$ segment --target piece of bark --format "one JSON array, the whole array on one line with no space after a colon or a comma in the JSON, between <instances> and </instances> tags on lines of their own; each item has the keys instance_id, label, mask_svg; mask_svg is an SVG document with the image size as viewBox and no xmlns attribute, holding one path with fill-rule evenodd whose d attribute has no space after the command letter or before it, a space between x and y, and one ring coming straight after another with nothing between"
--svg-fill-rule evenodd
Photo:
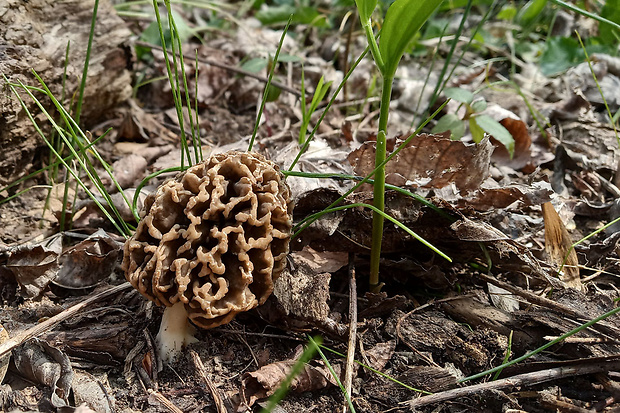
<instances>
[{"instance_id":1,"label":"piece of bark","mask_svg":"<svg viewBox=\"0 0 620 413\"><path fill-rule=\"evenodd\" d=\"M6 0L0 3L0 72L12 82L41 87L32 74L33 68L47 85L57 99L61 100L65 65L65 55L68 42L70 42L69 58L66 66L65 105L67 109L72 98L78 90L82 74L94 5L92 0L68 0L59 2L52 0ZM100 0L80 122L87 125L97 122L103 113L131 96L131 75L128 69L131 53L127 43L131 33L115 12L109 0ZM37 148L44 145L17 99L8 92L0 95L0 145L3 149L0 155L0 185L11 182L27 173L32 165ZM45 133L52 129L39 109L22 90L20 94ZM38 95L44 105L53 115L52 103Z\"/></svg>"}]
</instances>

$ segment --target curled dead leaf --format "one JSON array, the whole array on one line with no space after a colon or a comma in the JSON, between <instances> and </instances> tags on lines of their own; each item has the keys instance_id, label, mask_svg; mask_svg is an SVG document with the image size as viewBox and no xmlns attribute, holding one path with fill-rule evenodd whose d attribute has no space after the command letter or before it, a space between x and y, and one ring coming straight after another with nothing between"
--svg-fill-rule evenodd
<instances>
[{"instance_id":1,"label":"curled dead leaf","mask_svg":"<svg viewBox=\"0 0 620 413\"><path fill-rule=\"evenodd\" d=\"M51 394L50 401L54 407L64 407L69 405L68 399L74 374L70 361L66 354L42 340L34 338L13 351L14 362L18 372L28 379L36 383L43 384L51 389Z\"/></svg>"},{"instance_id":2,"label":"curled dead leaf","mask_svg":"<svg viewBox=\"0 0 620 413\"><path fill-rule=\"evenodd\" d=\"M57 276L52 283L60 287L71 290L88 288L94 286L109 276L117 263L121 248L120 244L113 240L103 229L99 230L81 242L65 251L59 258L60 269Z\"/></svg>"},{"instance_id":3,"label":"curled dead leaf","mask_svg":"<svg viewBox=\"0 0 620 413\"><path fill-rule=\"evenodd\" d=\"M57 259L61 252L62 246L61 236L57 235L37 243L24 244L9 250L9 256L7 260L6 266L14 275L19 285L19 291L20 295L30 298L35 298L41 295L46 289L51 281L56 277L59 267Z\"/></svg>"},{"instance_id":4,"label":"curled dead leaf","mask_svg":"<svg viewBox=\"0 0 620 413\"><path fill-rule=\"evenodd\" d=\"M421 134L416 137L390 161L386 165L386 182L398 185L405 183L418 187L431 188L441 188L454 184L459 191L468 192L477 189L488 176L491 155L493 148L489 140L485 139L478 144L467 144L461 141L454 141L441 135ZM366 176L374 169L375 153L375 142L366 142L359 148L351 152L348 158L358 176ZM394 147L398 147L403 141L397 139L394 143Z\"/></svg>"},{"instance_id":5,"label":"curled dead leaf","mask_svg":"<svg viewBox=\"0 0 620 413\"><path fill-rule=\"evenodd\" d=\"M283 380L287 377L296 361L294 360L286 360L267 365L254 372L245 373L242 379L241 392L242 397L247 405L251 406L258 400L271 396L278 388ZM316 367L306 364L300 374L293 379L290 388L293 392L302 392L316 390L324 388L329 384L337 385L330 372L326 367ZM338 375L341 366L336 365L332 365Z\"/></svg>"}]
</instances>

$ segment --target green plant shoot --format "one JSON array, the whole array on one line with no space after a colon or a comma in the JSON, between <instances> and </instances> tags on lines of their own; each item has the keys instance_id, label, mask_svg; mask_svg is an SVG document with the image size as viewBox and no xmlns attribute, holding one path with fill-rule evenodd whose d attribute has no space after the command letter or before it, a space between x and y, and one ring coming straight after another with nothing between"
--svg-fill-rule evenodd
<instances>
[{"instance_id":1,"label":"green plant shoot","mask_svg":"<svg viewBox=\"0 0 620 413\"><path fill-rule=\"evenodd\" d=\"M473 141L478 143L485 137L485 133L491 135L507 149L511 158L514 154L515 143L514 139L508 130L499 122L487 115L481 113L487 108L487 102L481 98L474 100L475 96L472 92L458 88L448 88L443 92L446 96L465 105L466 110L462 119L453 113L448 113L441 118L432 130L433 133L439 133L450 131L452 140L457 140L463 137L466 131L465 125L468 124Z\"/></svg>"},{"instance_id":2,"label":"green plant shoot","mask_svg":"<svg viewBox=\"0 0 620 413\"><path fill-rule=\"evenodd\" d=\"M399 63L402 57L407 50L411 41L426 21L442 2L442 0L396 0L389 8L386 14L381 33L380 44L377 44L371 23L371 17L378 0L356 0L361 23L367 38L373 57L382 77L382 88L376 148L375 167L376 165L373 204L378 211L383 212L385 205L385 166L378 167L386 158L386 135L393 80ZM374 291L380 290L381 286L379 282L379 265L383 232L383 217L380 213L374 212L373 217L372 244L370 270L370 288Z\"/></svg>"},{"instance_id":3,"label":"green plant shoot","mask_svg":"<svg viewBox=\"0 0 620 413\"><path fill-rule=\"evenodd\" d=\"M331 81L326 83L324 81L324 76L321 77L317 85L309 107L308 108L305 99L305 84L304 73L302 70L301 85L302 92L301 101L302 123L300 129L298 141L300 145L304 144L308 127L310 123L311 117L316 110L319 104L325 96L329 89L332 83Z\"/></svg>"}]
</instances>

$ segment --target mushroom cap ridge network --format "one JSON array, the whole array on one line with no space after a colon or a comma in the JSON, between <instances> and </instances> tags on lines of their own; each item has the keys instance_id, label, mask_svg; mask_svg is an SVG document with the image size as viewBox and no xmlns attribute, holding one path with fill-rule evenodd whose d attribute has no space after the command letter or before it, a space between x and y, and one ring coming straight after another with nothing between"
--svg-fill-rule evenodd
<instances>
[{"instance_id":1,"label":"mushroom cap ridge network","mask_svg":"<svg viewBox=\"0 0 620 413\"><path fill-rule=\"evenodd\" d=\"M125 244L122 266L128 281L143 295L157 304L169 307L178 302L183 303L193 324L206 329L228 323L240 312L249 310L263 303L273 291L274 282L285 267L292 225L292 204L290 200L290 190L276 164L266 159L261 154L232 151L212 156L209 160L193 166L164 183L146 200L136 232Z\"/></svg>"}]
</instances>

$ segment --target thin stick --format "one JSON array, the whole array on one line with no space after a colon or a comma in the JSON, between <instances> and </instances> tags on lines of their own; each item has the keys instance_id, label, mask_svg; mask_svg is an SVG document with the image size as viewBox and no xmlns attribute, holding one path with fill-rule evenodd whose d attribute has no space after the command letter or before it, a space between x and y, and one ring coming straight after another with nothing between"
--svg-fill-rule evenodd
<instances>
[{"instance_id":1,"label":"thin stick","mask_svg":"<svg viewBox=\"0 0 620 413\"><path fill-rule=\"evenodd\" d=\"M217 409L218 413L228 413L228 410L219 392L212 381L209 377L203 364L199 356L195 351L191 350L190 352L195 366L200 376L203 380L207 386L212 396Z\"/></svg>"},{"instance_id":2,"label":"thin stick","mask_svg":"<svg viewBox=\"0 0 620 413\"><path fill-rule=\"evenodd\" d=\"M229 65L224 64L213 60L201 58L197 58L188 54L182 55L187 59L192 59L202 63L216 67L235 73L256 79L264 83L268 81L266 77ZM292 94L298 97L302 96L299 91L280 82L272 81L271 84L276 87L282 90ZM145 47L160 51L163 51L163 47L142 41L136 41L135 44L139 46Z\"/></svg>"},{"instance_id":3,"label":"thin stick","mask_svg":"<svg viewBox=\"0 0 620 413\"><path fill-rule=\"evenodd\" d=\"M54 327L61 322L71 317L95 302L108 297L114 295L131 287L131 283L127 282L122 284L101 292L73 306L25 331L22 332L0 345L0 358L29 339L38 336Z\"/></svg>"},{"instance_id":4,"label":"thin stick","mask_svg":"<svg viewBox=\"0 0 620 413\"><path fill-rule=\"evenodd\" d=\"M158 391L152 389L148 389L147 392L150 396L152 396L160 403L170 411L174 413L185 413L181 410L162 394Z\"/></svg>"},{"instance_id":5,"label":"thin stick","mask_svg":"<svg viewBox=\"0 0 620 413\"><path fill-rule=\"evenodd\" d=\"M613 370L620 368L620 361L608 362L610 361L601 361L584 364L580 364L573 366L567 366L527 373L503 379L437 393L404 402L411 409L425 406L430 404L449 401L464 397L470 397L476 394L487 391L509 389L524 386L537 384L563 378L602 372Z\"/></svg>"},{"instance_id":6,"label":"thin stick","mask_svg":"<svg viewBox=\"0 0 620 413\"><path fill-rule=\"evenodd\" d=\"M357 294L356 279L354 261L354 253L349 253L349 265L348 269L349 277L349 337L347 354L345 370L344 385L347 394L351 395L355 356L357 329ZM349 410L349 403L345 400L343 411L345 413Z\"/></svg>"}]
</instances>

